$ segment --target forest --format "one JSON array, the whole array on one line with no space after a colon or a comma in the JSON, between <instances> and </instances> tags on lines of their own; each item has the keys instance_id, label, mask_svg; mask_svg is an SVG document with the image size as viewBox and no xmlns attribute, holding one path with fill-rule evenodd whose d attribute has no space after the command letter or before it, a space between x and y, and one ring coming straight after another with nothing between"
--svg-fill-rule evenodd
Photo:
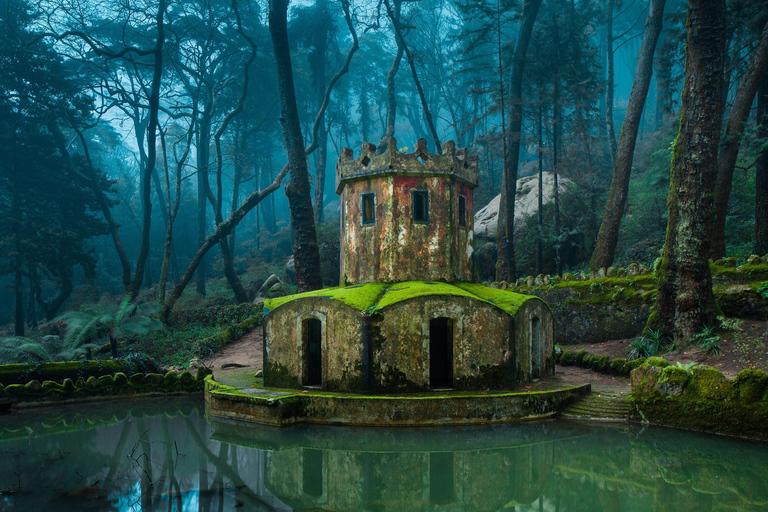
<instances>
[{"instance_id":1,"label":"forest","mask_svg":"<svg viewBox=\"0 0 768 512\"><path fill-rule=\"evenodd\" d=\"M474 233L476 282L514 282L522 277L571 273L638 264L654 269L659 293L648 326L684 340L713 324L716 315L709 262L731 257L737 266L768 253L768 2L761 0L189 0L1 0L0 21L0 363L64 360L143 353L183 367L190 359L192 343L221 330L220 308L232 305L227 321L247 318L256 297L339 285L340 203L336 194L335 163L343 150L369 142L381 149L394 139L400 151L412 151L421 137L436 155L449 140L479 157L479 186L474 192L474 214L495 201L493 232ZM535 186L529 210L515 212L517 201ZM209 321L190 321L191 311L211 311Z\"/></svg>"}]
</instances>

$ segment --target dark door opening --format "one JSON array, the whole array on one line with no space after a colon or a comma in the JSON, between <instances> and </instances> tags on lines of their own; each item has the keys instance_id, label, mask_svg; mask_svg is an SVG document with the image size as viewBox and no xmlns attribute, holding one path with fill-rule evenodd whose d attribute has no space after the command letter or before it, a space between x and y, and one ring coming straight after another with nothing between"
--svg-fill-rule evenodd
<instances>
[{"instance_id":1,"label":"dark door opening","mask_svg":"<svg viewBox=\"0 0 768 512\"><path fill-rule=\"evenodd\" d=\"M437 318L430 321L430 386L434 388L437 387L453 387L453 342L452 323L450 319L446 318Z\"/></svg>"},{"instance_id":2,"label":"dark door opening","mask_svg":"<svg viewBox=\"0 0 768 512\"><path fill-rule=\"evenodd\" d=\"M321 450L309 449L303 449L303 472L302 476L303 482L303 490L305 494L315 497L321 497L323 493L323 453Z\"/></svg>"},{"instance_id":3,"label":"dark door opening","mask_svg":"<svg viewBox=\"0 0 768 512\"><path fill-rule=\"evenodd\" d=\"M308 319L305 324L307 344L307 372L306 385L311 386L322 385L322 365L321 342L321 322L317 319Z\"/></svg>"},{"instance_id":4,"label":"dark door opening","mask_svg":"<svg viewBox=\"0 0 768 512\"><path fill-rule=\"evenodd\" d=\"M434 504L447 504L454 501L454 458L452 452L431 452L429 458L429 480L430 502Z\"/></svg>"},{"instance_id":5,"label":"dark door opening","mask_svg":"<svg viewBox=\"0 0 768 512\"><path fill-rule=\"evenodd\" d=\"M541 323L538 317L532 319L530 324L531 334L531 346L532 378L537 379L541 377Z\"/></svg>"}]
</instances>

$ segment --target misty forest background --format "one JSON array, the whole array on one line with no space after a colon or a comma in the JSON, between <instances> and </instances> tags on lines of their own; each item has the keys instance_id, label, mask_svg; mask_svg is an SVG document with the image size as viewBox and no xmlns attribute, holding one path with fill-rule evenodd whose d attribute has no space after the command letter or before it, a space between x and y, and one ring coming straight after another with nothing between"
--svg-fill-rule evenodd
<instances>
[{"instance_id":1,"label":"misty forest background","mask_svg":"<svg viewBox=\"0 0 768 512\"><path fill-rule=\"evenodd\" d=\"M768 3L764 0L690 1L712 20L688 15L689 2L678 0L315 0L183 0L135 1L1 0L0 17L0 323L14 348L45 333L37 328L68 313L71 325L79 314L80 341L68 347L68 357L83 357L84 329L107 329L113 342L132 317L139 334L173 322L178 310L250 302L271 274L286 277L286 264L293 254L288 291L339 285L339 202L335 192L334 165L342 146L358 150L366 140L382 147L390 136L409 151L422 136L433 153L448 139L480 156L480 181L473 200L477 211L502 192L500 236L475 239L478 280L489 281L637 263L651 264L660 257L668 226L668 198L676 137L686 120L685 97L686 54L697 50L685 23L715 31L723 51L698 60L716 71L705 83L715 96L689 95L710 102L690 107L700 123L714 124L717 166L700 159L717 185L702 192L714 207L706 247L712 259L768 254L768 140L764 118L768 105ZM515 179L553 171L569 185L544 202L538 214L516 220L512 237L507 237ZM212 332L199 325L184 336L201 337ZM166 340L165 351L173 351L178 339ZM19 359L53 357L28 353Z\"/></svg>"}]
</instances>

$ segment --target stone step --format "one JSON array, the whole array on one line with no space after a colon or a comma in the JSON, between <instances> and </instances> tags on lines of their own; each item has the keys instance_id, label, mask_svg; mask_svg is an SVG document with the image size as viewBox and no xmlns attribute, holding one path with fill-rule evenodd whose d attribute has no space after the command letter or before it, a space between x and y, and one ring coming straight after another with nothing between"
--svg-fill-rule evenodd
<instances>
[{"instance_id":1,"label":"stone step","mask_svg":"<svg viewBox=\"0 0 768 512\"><path fill-rule=\"evenodd\" d=\"M593 392L593 393L565 409L561 415L563 418L580 419L626 420L630 411L630 407L621 396Z\"/></svg>"}]
</instances>

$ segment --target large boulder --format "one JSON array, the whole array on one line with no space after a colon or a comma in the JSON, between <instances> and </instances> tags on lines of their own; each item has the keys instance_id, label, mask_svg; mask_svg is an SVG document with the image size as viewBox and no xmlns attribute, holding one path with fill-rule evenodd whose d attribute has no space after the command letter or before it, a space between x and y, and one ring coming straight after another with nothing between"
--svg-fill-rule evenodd
<instances>
[{"instance_id":1,"label":"large boulder","mask_svg":"<svg viewBox=\"0 0 768 512\"><path fill-rule=\"evenodd\" d=\"M515 204L515 225L520 225L522 220L528 216L536 214L538 210L538 195L539 191L538 174L518 179ZM475 214L474 227L474 237L482 237L491 238L495 237L498 223L500 195L497 195L484 207ZM554 173L546 171L542 174L543 196L543 204L546 205L554 200ZM558 175L558 188L562 196L574 182Z\"/></svg>"}]
</instances>

